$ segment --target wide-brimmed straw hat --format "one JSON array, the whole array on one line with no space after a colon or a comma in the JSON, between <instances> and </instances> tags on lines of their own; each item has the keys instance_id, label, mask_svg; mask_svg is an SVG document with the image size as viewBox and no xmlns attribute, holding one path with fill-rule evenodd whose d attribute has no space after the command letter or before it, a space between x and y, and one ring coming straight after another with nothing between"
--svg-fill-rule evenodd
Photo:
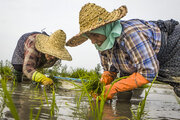
<instances>
[{"instance_id":1,"label":"wide-brimmed straw hat","mask_svg":"<svg viewBox=\"0 0 180 120\"><path fill-rule=\"evenodd\" d=\"M65 47L66 39L66 35L63 30L59 30L55 31L52 35L48 36L43 34L40 34L36 35L36 39L35 46L37 50L45 54L47 54L53 56L62 60L66 60L71 61L72 59L71 55L69 53Z\"/></svg>"},{"instance_id":2,"label":"wide-brimmed straw hat","mask_svg":"<svg viewBox=\"0 0 180 120\"><path fill-rule=\"evenodd\" d=\"M79 45L86 41L88 38L81 36L85 33L102 26L104 25L120 19L126 15L127 11L127 10L126 6L122 6L115 10L111 12L106 11L106 9L99 6L93 3L87 3L82 7L80 11L79 16L80 32L76 35L70 39L68 41L66 44L67 46L74 47Z\"/></svg>"}]
</instances>

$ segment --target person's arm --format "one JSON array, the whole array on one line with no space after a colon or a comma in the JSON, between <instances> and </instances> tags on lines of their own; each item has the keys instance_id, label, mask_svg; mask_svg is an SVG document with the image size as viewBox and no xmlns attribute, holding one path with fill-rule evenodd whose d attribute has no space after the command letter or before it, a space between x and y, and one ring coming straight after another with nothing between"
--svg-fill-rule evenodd
<instances>
[{"instance_id":1,"label":"person's arm","mask_svg":"<svg viewBox=\"0 0 180 120\"><path fill-rule=\"evenodd\" d=\"M38 57L38 52L35 48L35 35L31 35L31 37L30 35L26 41L25 40L24 47L24 58L23 67L23 71L24 75L26 75L28 79L32 79L33 74L36 70L35 67L36 69L36 65Z\"/></svg>"},{"instance_id":2,"label":"person's arm","mask_svg":"<svg viewBox=\"0 0 180 120\"><path fill-rule=\"evenodd\" d=\"M39 54L37 50L35 48L35 35L31 35L33 36L29 36L24 45L24 52L25 50L24 56L23 71L23 72L27 77L28 78L34 81L39 82L45 85L52 84L53 84L53 81L49 78L46 77L46 76L39 72L37 72L35 68L36 68L37 61L39 58L38 54L39 56Z\"/></svg>"},{"instance_id":3,"label":"person's arm","mask_svg":"<svg viewBox=\"0 0 180 120\"><path fill-rule=\"evenodd\" d=\"M123 79L115 83L114 84L111 89L108 95L107 94L107 99L112 99L115 93L120 92L129 91L146 84L150 82L154 79L158 72L159 66L157 58L155 53L150 42L148 40L152 38L148 38L143 32L131 32L133 33L128 33L126 34L128 35L123 38L125 42L125 49L133 63L134 67L136 67L137 70L131 75L125 79ZM107 92L111 86L112 85L106 85L105 90L105 94L106 96Z\"/></svg>"}]
</instances>

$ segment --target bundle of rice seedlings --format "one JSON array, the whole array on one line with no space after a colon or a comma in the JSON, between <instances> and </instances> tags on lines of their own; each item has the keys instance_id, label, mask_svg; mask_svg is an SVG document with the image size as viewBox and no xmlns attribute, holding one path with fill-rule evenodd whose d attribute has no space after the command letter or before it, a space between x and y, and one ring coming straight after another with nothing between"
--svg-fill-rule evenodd
<instances>
[{"instance_id":1,"label":"bundle of rice seedlings","mask_svg":"<svg viewBox=\"0 0 180 120\"><path fill-rule=\"evenodd\" d=\"M103 86L102 82L101 84L99 79L92 79L90 80L89 80L86 82L85 83L86 88L89 93L97 93L99 96L102 92Z\"/></svg>"}]
</instances>

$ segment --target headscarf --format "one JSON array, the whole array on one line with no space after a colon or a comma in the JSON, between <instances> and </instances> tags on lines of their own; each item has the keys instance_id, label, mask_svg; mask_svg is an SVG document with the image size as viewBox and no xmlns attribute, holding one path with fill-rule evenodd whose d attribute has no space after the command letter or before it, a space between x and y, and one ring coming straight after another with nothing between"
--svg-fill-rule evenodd
<instances>
[{"instance_id":1,"label":"headscarf","mask_svg":"<svg viewBox=\"0 0 180 120\"><path fill-rule=\"evenodd\" d=\"M120 36L122 31L122 27L120 23L120 20L117 20L117 21L107 24L91 31L89 32L92 33L97 33L103 35L107 36L106 37L106 40L103 42L101 46L98 46L96 43L95 45L96 49L100 51L104 51L112 48L114 44L115 40L115 38L119 37Z\"/></svg>"}]
</instances>

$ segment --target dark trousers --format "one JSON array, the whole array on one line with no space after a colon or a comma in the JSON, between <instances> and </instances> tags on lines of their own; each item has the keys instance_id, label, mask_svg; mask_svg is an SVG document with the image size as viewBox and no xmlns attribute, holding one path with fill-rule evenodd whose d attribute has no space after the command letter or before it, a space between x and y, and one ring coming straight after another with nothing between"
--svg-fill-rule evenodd
<instances>
[{"instance_id":1,"label":"dark trousers","mask_svg":"<svg viewBox=\"0 0 180 120\"><path fill-rule=\"evenodd\" d=\"M22 64L13 64L14 69L19 72L22 72L22 68L23 68Z\"/></svg>"},{"instance_id":2,"label":"dark trousers","mask_svg":"<svg viewBox=\"0 0 180 120\"><path fill-rule=\"evenodd\" d=\"M22 68L23 68L22 64L12 64L12 65L14 68L14 72L13 72L16 78L15 77L16 81L21 82L22 82L22 74L23 76Z\"/></svg>"}]
</instances>

